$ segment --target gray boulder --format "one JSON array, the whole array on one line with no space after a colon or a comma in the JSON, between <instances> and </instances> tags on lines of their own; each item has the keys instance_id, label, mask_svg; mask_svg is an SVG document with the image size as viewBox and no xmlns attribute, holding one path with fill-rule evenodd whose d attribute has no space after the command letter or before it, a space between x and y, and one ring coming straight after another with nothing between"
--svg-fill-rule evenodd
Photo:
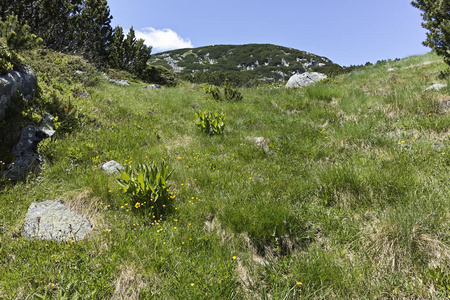
<instances>
[{"instance_id":1,"label":"gray boulder","mask_svg":"<svg viewBox=\"0 0 450 300\"><path fill-rule=\"evenodd\" d=\"M286 85L286 88L291 88L307 86L314 83L318 82L328 77L324 74L316 72L306 72L302 74L296 74L292 76L291 76Z\"/></svg>"},{"instance_id":2,"label":"gray boulder","mask_svg":"<svg viewBox=\"0 0 450 300\"><path fill-rule=\"evenodd\" d=\"M37 144L44 138L45 138L45 134L39 131L38 131L36 127L32 125L28 125L22 129L20 138L19 142L15 145L13 149L13 153L16 159L13 163L7 166L7 170L4 175L9 179L15 181L22 179L26 176L28 172L34 172L38 170L40 165L44 162L43 157L36 152L37 148Z\"/></svg>"},{"instance_id":3,"label":"gray boulder","mask_svg":"<svg viewBox=\"0 0 450 300\"><path fill-rule=\"evenodd\" d=\"M116 174L123 170L124 168L122 165L117 162L113 160L111 161L109 161L103 164L100 168L102 170L109 174Z\"/></svg>"},{"instance_id":4,"label":"gray boulder","mask_svg":"<svg viewBox=\"0 0 450 300\"><path fill-rule=\"evenodd\" d=\"M159 89L162 87L158 84L150 84L152 85L148 85L143 88L152 89Z\"/></svg>"},{"instance_id":5,"label":"gray boulder","mask_svg":"<svg viewBox=\"0 0 450 300\"><path fill-rule=\"evenodd\" d=\"M130 86L130 85L127 80L122 80L124 79L120 80L110 79L109 82L120 86Z\"/></svg>"},{"instance_id":6,"label":"gray boulder","mask_svg":"<svg viewBox=\"0 0 450 300\"><path fill-rule=\"evenodd\" d=\"M85 239L86 234L92 231L92 225L81 216L67 208L62 202L58 201L49 200L43 202L31 204L25 216L25 225L22 235L28 238L36 238L46 240L50 240L65 241L69 240L73 241Z\"/></svg>"},{"instance_id":7,"label":"gray boulder","mask_svg":"<svg viewBox=\"0 0 450 300\"><path fill-rule=\"evenodd\" d=\"M19 71L11 71L5 75L0 75L0 120L4 119L6 110L10 105L16 95L20 91L26 100L30 100L32 99L36 90L38 86L37 78L34 72L30 67L26 65L22 65Z\"/></svg>"},{"instance_id":8,"label":"gray boulder","mask_svg":"<svg viewBox=\"0 0 450 300\"><path fill-rule=\"evenodd\" d=\"M53 118L50 114L46 113L40 125L36 126L32 125L28 125L22 129L19 142L13 147L13 153L15 157L15 161L11 164L7 166L7 169L4 175L6 178L15 181L20 180L26 177L27 173L31 172L35 173L39 170L40 166L44 163L44 159L41 155L37 153L37 145L44 139L52 136L55 132L52 127L53 123L52 122Z\"/></svg>"}]
</instances>

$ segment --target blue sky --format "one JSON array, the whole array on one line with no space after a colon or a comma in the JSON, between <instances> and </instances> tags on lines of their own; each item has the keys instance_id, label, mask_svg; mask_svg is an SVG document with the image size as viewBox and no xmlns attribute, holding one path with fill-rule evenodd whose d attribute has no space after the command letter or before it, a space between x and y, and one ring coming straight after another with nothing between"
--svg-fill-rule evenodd
<instances>
[{"instance_id":1,"label":"blue sky","mask_svg":"<svg viewBox=\"0 0 450 300\"><path fill-rule=\"evenodd\" d=\"M268 43L294 48L327 57L336 63L347 66L385 59L403 58L412 55L425 53L431 50L420 43L426 38L426 32L421 26L420 11L410 5L410 0L280 0L231 0L225 1L187 0L163 0L153 1L131 0L107 0L113 17L112 26L121 25L126 31L132 26L137 32L137 37L146 39L146 44L153 46L153 53L180 48L224 44Z\"/></svg>"}]
</instances>

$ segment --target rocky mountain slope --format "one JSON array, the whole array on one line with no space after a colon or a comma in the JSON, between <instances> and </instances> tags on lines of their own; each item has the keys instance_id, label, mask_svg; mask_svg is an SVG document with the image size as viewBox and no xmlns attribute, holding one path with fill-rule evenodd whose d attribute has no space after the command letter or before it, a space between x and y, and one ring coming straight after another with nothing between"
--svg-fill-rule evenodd
<instances>
[{"instance_id":1,"label":"rocky mountain slope","mask_svg":"<svg viewBox=\"0 0 450 300\"><path fill-rule=\"evenodd\" d=\"M187 49L181 49L169 51L152 55L149 63L153 65L160 65L182 75L195 74L199 72L210 72L245 73L259 79L268 81L281 80L287 80L289 76L307 71L314 71L324 73L328 75L342 71L342 67L332 62L330 59L307 52L285 47L268 44L248 44L244 45L218 45Z\"/></svg>"}]
</instances>

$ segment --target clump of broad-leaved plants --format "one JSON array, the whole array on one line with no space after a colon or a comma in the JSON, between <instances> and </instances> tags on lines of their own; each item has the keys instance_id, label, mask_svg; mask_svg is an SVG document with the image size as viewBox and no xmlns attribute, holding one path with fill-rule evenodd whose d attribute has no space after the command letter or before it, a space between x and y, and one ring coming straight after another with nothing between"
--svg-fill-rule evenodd
<instances>
[{"instance_id":1,"label":"clump of broad-leaved plants","mask_svg":"<svg viewBox=\"0 0 450 300\"><path fill-rule=\"evenodd\" d=\"M198 127L204 132L210 135L218 135L223 133L225 126L224 120L226 116L223 112L220 113L216 111L205 111L201 110L195 114L196 119L195 122Z\"/></svg>"},{"instance_id":2,"label":"clump of broad-leaved plants","mask_svg":"<svg viewBox=\"0 0 450 300\"><path fill-rule=\"evenodd\" d=\"M119 183L123 192L130 195L132 200L132 209L146 214L157 220L161 220L165 214L171 207L171 203L174 197L170 195L169 186L167 182L172 173L169 169L164 160L163 160L159 167L153 162L149 164L140 163L133 167L131 165L127 165L118 180Z\"/></svg>"}]
</instances>

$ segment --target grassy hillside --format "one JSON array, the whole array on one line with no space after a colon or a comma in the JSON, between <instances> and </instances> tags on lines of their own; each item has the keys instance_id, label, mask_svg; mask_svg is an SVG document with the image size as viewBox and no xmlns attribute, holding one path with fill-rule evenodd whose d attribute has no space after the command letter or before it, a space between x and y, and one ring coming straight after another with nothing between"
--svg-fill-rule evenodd
<instances>
[{"instance_id":1,"label":"grassy hillside","mask_svg":"<svg viewBox=\"0 0 450 300\"><path fill-rule=\"evenodd\" d=\"M160 65L182 75L199 76L197 73L225 72L234 75L238 74L248 80L253 79L262 79L269 81L287 80L292 75L296 73L302 73L309 70L330 74L338 72L342 72L342 67L334 63L326 57L322 57L308 52L290 48L268 44L247 44L245 45L218 45L194 48L192 49L181 49L169 51L152 55L149 63L155 65Z\"/></svg>"},{"instance_id":2,"label":"grassy hillside","mask_svg":"<svg viewBox=\"0 0 450 300\"><path fill-rule=\"evenodd\" d=\"M86 118L75 132L63 132L40 148L48 160L44 171L22 183L1 182L0 200L0 298L88 299L338 299L411 298L445 298L450 296L450 188L448 175L450 166L449 89L423 92L446 66L436 55L429 54L369 67L306 88L288 90L272 85L255 89L241 89L244 99L238 102L216 102L208 98L202 86L184 83L175 88L147 90L137 81L129 87L114 86L103 79L95 86L86 88L92 97L72 100ZM130 198L120 190L115 176L98 171L99 164L113 159L125 164L165 160L174 172L170 180L175 209L159 224L131 207ZM95 231L83 242L55 242L24 239L20 234L24 216L30 202L59 199L86 215L95 226ZM226 113L225 134L211 137L201 132L194 124L194 114L202 108ZM259 147L251 137L265 137L266 143Z\"/></svg>"}]
</instances>

